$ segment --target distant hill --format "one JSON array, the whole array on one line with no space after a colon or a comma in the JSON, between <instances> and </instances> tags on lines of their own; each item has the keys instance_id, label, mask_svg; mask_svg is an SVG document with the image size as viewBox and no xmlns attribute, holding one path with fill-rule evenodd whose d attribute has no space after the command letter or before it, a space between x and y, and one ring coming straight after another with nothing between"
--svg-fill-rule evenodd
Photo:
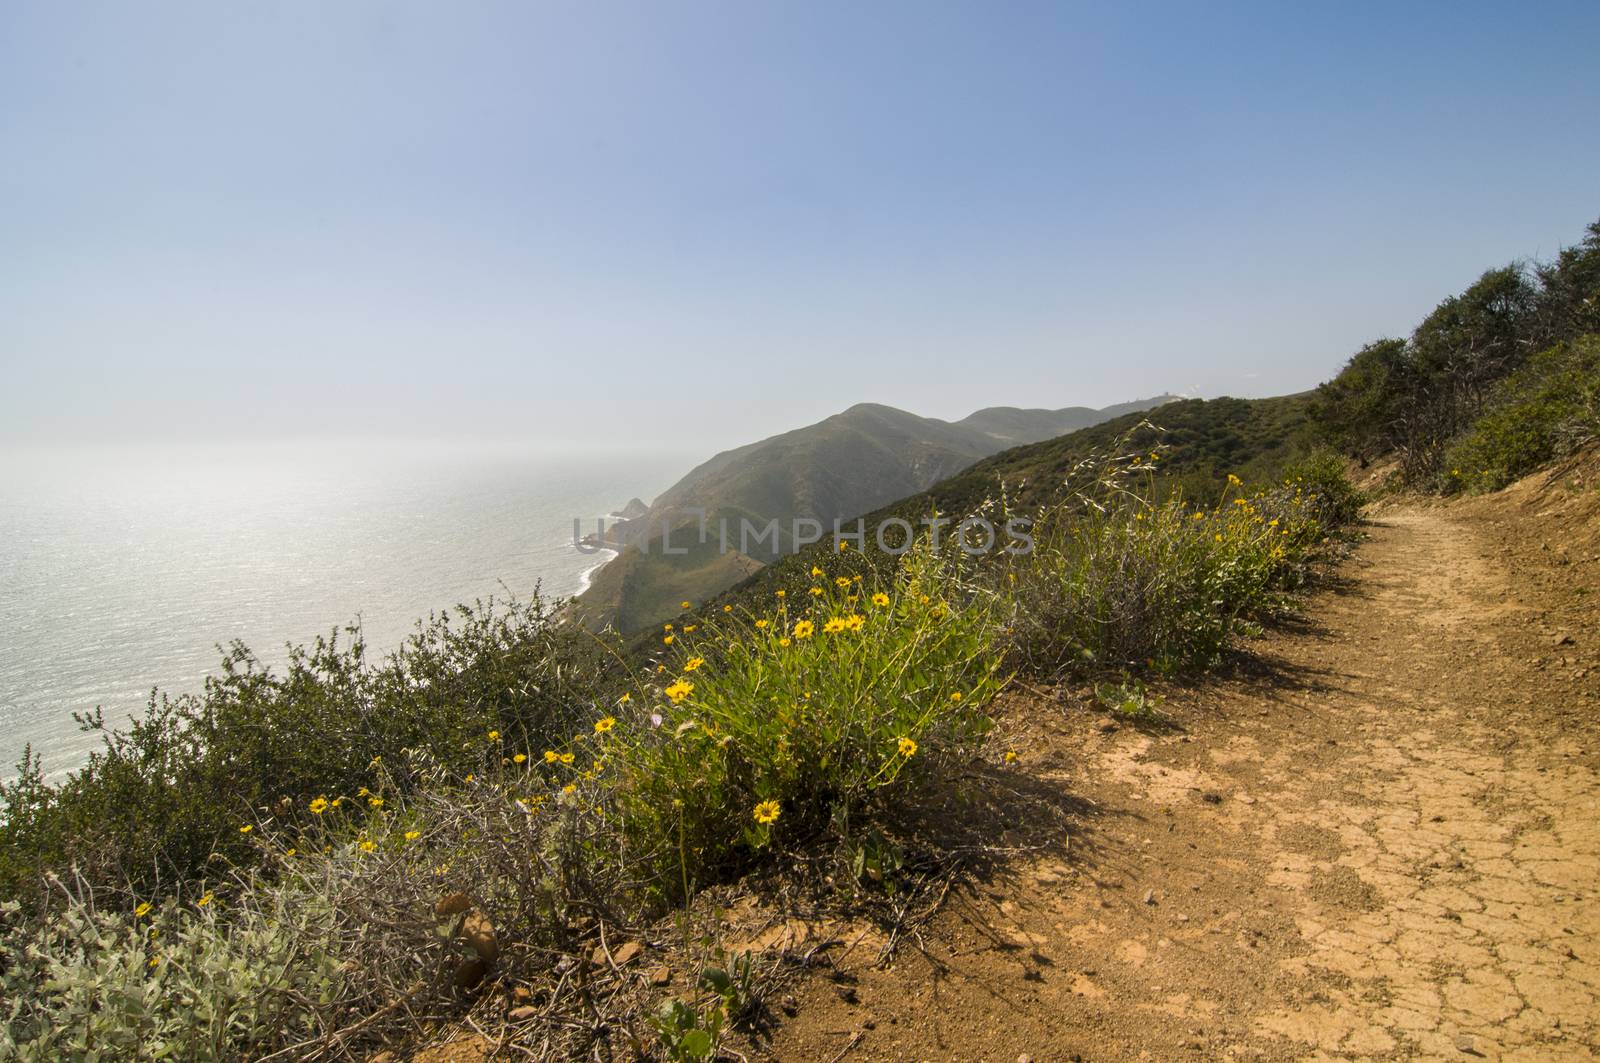
<instances>
[{"instance_id":1,"label":"distant hill","mask_svg":"<svg viewBox=\"0 0 1600 1063\"><path fill-rule=\"evenodd\" d=\"M1066 496L1066 482L1079 462L1097 452L1107 452L1126 435L1135 453L1163 446L1159 487L1204 500L1216 498L1232 473L1252 484L1273 481L1284 468L1313 449L1317 441L1313 392L1261 399L1178 400L1152 412L1137 411L1059 437L1013 448L989 457L927 488L860 515L869 530L894 517L914 525L936 512L958 519L1003 492L1020 509L1062 501ZM812 564L834 564L831 544L821 542L752 572L739 584L705 604L706 609L737 602L756 608L781 587L803 592ZM894 557L871 550L853 557L873 564L894 564Z\"/></svg>"},{"instance_id":2,"label":"distant hill","mask_svg":"<svg viewBox=\"0 0 1600 1063\"><path fill-rule=\"evenodd\" d=\"M796 548L792 522L796 518L816 521L827 532L835 519L845 520L925 489L988 456L1019 444L1040 441L1115 417L1160 406L1174 397L1165 395L1097 410L1078 406L1057 410L992 407L955 422L923 417L887 406L864 402L814 424L718 454L695 468L660 496L641 514L630 505L631 520L618 522L607 530L606 542L621 554L601 569L578 605L586 622L634 630L674 614L682 600L700 602ZM741 541L743 522L762 530L772 520L779 521L777 536ZM663 530L672 549L690 548L687 554L664 554ZM699 543L701 522L714 542ZM729 531L729 550L722 550L721 528Z\"/></svg>"}]
</instances>

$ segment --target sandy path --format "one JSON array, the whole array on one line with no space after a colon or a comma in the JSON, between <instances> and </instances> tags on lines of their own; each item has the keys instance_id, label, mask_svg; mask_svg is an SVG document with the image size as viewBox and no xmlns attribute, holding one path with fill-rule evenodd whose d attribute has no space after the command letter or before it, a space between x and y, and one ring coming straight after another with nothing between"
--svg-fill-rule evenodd
<instances>
[{"instance_id":1,"label":"sandy path","mask_svg":"<svg viewBox=\"0 0 1600 1063\"><path fill-rule=\"evenodd\" d=\"M1273 635L1262 643L1263 672L1176 694L1161 709L1174 725L1103 729L1085 713L1030 696L1005 710L1006 740L1023 752L1012 799L998 798L989 810L1012 825L998 840L1020 848L986 879L961 890L891 969L845 965L807 984L797 1016L766 1046L777 1059L873 1059L1110 1059L1489 1058L1538 1060L1595 1058L1600 1041L1600 788L1594 660L1600 637L1582 587L1600 565L1555 570L1520 522L1498 524L1442 509L1408 509L1377 519L1338 586L1312 599L1307 630Z\"/></svg>"}]
</instances>

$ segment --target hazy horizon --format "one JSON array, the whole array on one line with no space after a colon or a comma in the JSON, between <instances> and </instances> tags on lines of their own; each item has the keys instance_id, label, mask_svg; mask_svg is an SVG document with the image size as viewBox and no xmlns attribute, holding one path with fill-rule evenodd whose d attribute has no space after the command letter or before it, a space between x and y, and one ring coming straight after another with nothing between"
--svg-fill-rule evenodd
<instances>
[{"instance_id":1,"label":"hazy horizon","mask_svg":"<svg viewBox=\"0 0 1600 1063\"><path fill-rule=\"evenodd\" d=\"M1303 390L1329 377L1362 342L1401 333L1490 264L1553 254L1600 214L1600 87L1590 69L1600 7L1544 4L1538 14L1492 5L1104 9L1058 5L873 5L350 5L246 8L182 3L60 5L23 2L0 9L0 142L9 161L0 198L0 443L164 441L182 445L317 438L492 439L553 451L656 445L711 454L870 400L953 421L983 406L1103 406L1163 392L1250 397Z\"/></svg>"}]
</instances>

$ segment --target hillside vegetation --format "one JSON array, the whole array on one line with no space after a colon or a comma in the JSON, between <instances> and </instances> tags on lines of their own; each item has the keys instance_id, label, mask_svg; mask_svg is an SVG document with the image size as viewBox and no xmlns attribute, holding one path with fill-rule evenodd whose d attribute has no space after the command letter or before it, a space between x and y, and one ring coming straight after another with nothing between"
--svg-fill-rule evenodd
<instances>
[{"instance_id":1,"label":"hillside vegetation","mask_svg":"<svg viewBox=\"0 0 1600 1063\"><path fill-rule=\"evenodd\" d=\"M1330 439L1363 463L1388 455L1396 456L1405 484L1452 491L1467 483L1491 488L1593 436L1593 348L1580 340L1600 332L1600 221L1595 222L1578 245L1562 250L1554 261L1529 267L1515 263L1485 272L1470 288L1441 302L1406 339L1380 339L1360 349L1336 377L1319 388L1314 418ZM1496 416L1478 432L1479 419L1491 409Z\"/></svg>"},{"instance_id":2,"label":"hillside vegetation","mask_svg":"<svg viewBox=\"0 0 1600 1063\"><path fill-rule=\"evenodd\" d=\"M732 585L752 571L796 549L794 520L814 521L819 535L837 520L851 517L926 488L1005 447L1047 439L1130 412L1151 409L1170 398L1166 396L1096 410L1079 406L1056 410L998 407L982 409L955 423L923 417L879 404L861 403L823 421L719 454L694 469L656 499L643 514L609 527L604 540L622 553L604 566L580 601L580 613L591 626L610 625L629 633L672 616L683 599L701 601ZM771 521L777 521L775 535L761 535ZM711 541L700 541L703 527ZM755 533L742 535L746 523Z\"/></svg>"}]
</instances>

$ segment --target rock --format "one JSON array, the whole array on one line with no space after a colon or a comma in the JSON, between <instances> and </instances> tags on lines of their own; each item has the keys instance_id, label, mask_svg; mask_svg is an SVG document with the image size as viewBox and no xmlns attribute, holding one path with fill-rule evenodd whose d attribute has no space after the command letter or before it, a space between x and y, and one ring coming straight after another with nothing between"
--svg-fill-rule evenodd
<instances>
[{"instance_id":1,"label":"rock","mask_svg":"<svg viewBox=\"0 0 1600 1063\"><path fill-rule=\"evenodd\" d=\"M1202 800L1207 803L1213 805L1220 805L1224 799L1221 794L1214 792L1205 792L1202 796Z\"/></svg>"},{"instance_id":2,"label":"rock","mask_svg":"<svg viewBox=\"0 0 1600 1063\"><path fill-rule=\"evenodd\" d=\"M796 998L791 994L785 994L780 1002L780 1007L787 1016L792 1017L798 1013L799 1008L799 1004Z\"/></svg>"},{"instance_id":3,"label":"rock","mask_svg":"<svg viewBox=\"0 0 1600 1063\"><path fill-rule=\"evenodd\" d=\"M1033 1063L1033 1057L1026 1053L1023 1053L1018 1056L1015 1063Z\"/></svg>"},{"instance_id":4,"label":"rock","mask_svg":"<svg viewBox=\"0 0 1600 1063\"><path fill-rule=\"evenodd\" d=\"M651 985L660 987L668 985L672 980L672 971L664 965L659 965L648 971L647 978Z\"/></svg>"},{"instance_id":5,"label":"rock","mask_svg":"<svg viewBox=\"0 0 1600 1063\"><path fill-rule=\"evenodd\" d=\"M1237 799L1243 804L1248 805L1253 805L1255 802L1255 798L1248 796L1241 796Z\"/></svg>"},{"instance_id":6,"label":"rock","mask_svg":"<svg viewBox=\"0 0 1600 1063\"><path fill-rule=\"evenodd\" d=\"M1455 1040L1455 1047L1462 1053L1474 1055L1479 1055L1476 1049L1474 1038L1466 1034L1459 1034Z\"/></svg>"},{"instance_id":7,"label":"rock","mask_svg":"<svg viewBox=\"0 0 1600 1063\"><path fill-rule=\"evenodd\" d=\"M1157 902L1156 894L1154 890L1147 890L1143 898L1145 904L1154 906Z\"/></svg>"},{"instance_id":8,"label":"rock","mask_svg":"<svg viewBox=\"0 0 1600 1063\"><path fill-rule=\"evenodd\" d=\"M518 1005L527 1004L531 1002L533 998L532 990L526 986L519 985L513 988L511 994L511 999L514 1004Z\"/></svg>"},{"instance_id":9,"label":"rock","mask_svg":"<svg viewBox=\"0 0 1600 1063\"><path fill-rule=\"evenodd\" d=\"M1558 646L1575 644L1575 640L1570 633L1562 632L1552 636L1552 645Z\"/></svg>"},{"instance_id":10,"label":"rock","mask_svg":"<svg viewBox=\"0 0 1600 1063\"><path fill-rule=\"evenodd\" d=\"M1190 917L1186 914L1180 914L1176 916L1176 921L1180 923L1186 923L1190 921Z\"/></svg>"},{"instance_id":11,"label":"rock","mask_svg":"<svg viewBox=\"0 0 1600 1063\"><path fill-rule=\"evenodd\" d=\"M461 933L463 939L486 965L493 964L498 956L499 948L497 936L492 923L481 912L474 910L467 915L462 922Z\"/></svg>"},{"instance_id":12,"label":"rock","mask_svg":"<svg viewBox=\"0 0 1600 1063\"><path fill-rule=\"evenodd\" d=\"M834 990L839 999L847 1004L854 1005L859 1003L859 996L855 987L847 985L835 985Z\"/></svg>"},{"instance_id":13,"label":"rock","mask_svg":"<svg viewBox=\"0 0 1600 1063\"><path fill-rule=\"evenodd\" d=\"M510 1022L515 1023L527 1021L535 1018L540 1014L539 1009L531 1006L522 1006L514 1009L509 1012L506 1019Z\"/></svg>"},{"instance_id":14,"label":"rock","mask_svg":"<svg viewBox=\"0 0 1600 1063\"><path fill-rule=\"evenodd\" d=\"M636 942L626 942L610 952L609 963L613 963L618 967L624 966L639 955L642 947ZM601 946L596 946L591 955L591 960L594 965L604 967L608 965L608 957L605 948Z\"/></svg>"},{"instance_id":15,"label":"rock","mask_svg":"<svg viewBox=\"0 0 1600 1063\"><path fill-rule=\"evenodd\" d=\"M453 976L453 982L457 989L464 991L470 990L481 983L488 970L488 964L480 957L475 955L466 959L457 966Z\"/></svg>"},{"instance_id":16,"label":"rock","mask_svg":"<svg viewBox=\"0 0 1600 1063\"><path fill-rule=\"evenodd\" d=\"M1118 723L1112 718L1108 716L1100 719L1098 723L1098 730L1104 734L1110 734L1116 732L1119 728Z\"/></svg>"},{"instance_id":17,"label":"rock","mask_svg":"<svg viewBox=\"0 0 1600 1063\"><path fill-rule=\"evenodd\" d=\"M435 916L442 919L468 911L474 906L470 897L464 893L456 892L446 896L435 904Z\"/></svg>"}]
</instances>

